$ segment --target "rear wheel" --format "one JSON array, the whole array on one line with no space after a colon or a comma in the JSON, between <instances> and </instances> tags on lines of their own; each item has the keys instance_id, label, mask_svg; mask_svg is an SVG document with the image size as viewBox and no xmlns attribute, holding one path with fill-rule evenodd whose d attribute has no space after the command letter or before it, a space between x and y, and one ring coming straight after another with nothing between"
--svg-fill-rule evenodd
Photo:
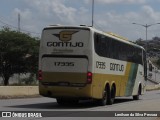
<instances>
[{"instance_id":1,"label":"rear wheel","mask_svg":"<svg viewBox=\"0 0 160 120\"><path fill-rule=\"evenodd\" d=\"M116 90L115 87L116 86L112 86L110 94L108 97L108 104L111 105L114 103Z\"/></svg>"},{"instance_id":2,"label":"rear wheel","mask_svg":"<svg viewBox=\"0 0 160 120\"><path fill-rule=\"evenodd\" d=\"M105 106L107 103L107 91L106 88L103 92L103 96L102 99L98 100L100 106Z\"/></svg>"},{"instance_id":3,"label":"rear wheel","mask_svg":"<svg viewBox=\"0 0 160 120\"><path fill-rule=\"evenodd\" d=\"M57 98L57 103L60 105L66 105L70 103L69 100L62 98Z\"/></svg>"},{"instance_id":4,"label":"rear wheel","mask_svg":"<svg viewBox=\"0 0 160 120\"><path fill-rule=\"evenodd\" d=\"M62 105L66 103L64 99L58 98L56 99L58 104L61 105Z\"/></svg>"}]
</instances>

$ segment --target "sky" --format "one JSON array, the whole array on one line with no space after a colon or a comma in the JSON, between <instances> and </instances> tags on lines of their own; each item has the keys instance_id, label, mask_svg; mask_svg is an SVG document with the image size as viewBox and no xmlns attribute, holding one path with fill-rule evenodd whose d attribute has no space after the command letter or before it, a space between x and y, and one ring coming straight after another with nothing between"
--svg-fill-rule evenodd
<instances>
[{"instance_id":1,"label":"sky","mask_svg":"<svg viewBox=\"0 0 160 120\"><path fill-rule=\"evenodd\" d=\"M0 0L0 30L4 26L8 26L15 30L19 29L18 28L18 14L20 14L20 29L22 32L29 33L33 36L40 37L43 28L49 25L61 24L62 25L84 25L91 26L92 22L92 0ZM145 39L145 26L137 25L131 23L136 23L144 25L156 24L149 27L148 28L148 39L151 39L156 36L160 38L160 24L156 23L160 23L160 0L94 0L94 27L99 30L106 32L112 32L125 37L132 41L134 41L140 38Z\"/></svg>"}]
</instances>

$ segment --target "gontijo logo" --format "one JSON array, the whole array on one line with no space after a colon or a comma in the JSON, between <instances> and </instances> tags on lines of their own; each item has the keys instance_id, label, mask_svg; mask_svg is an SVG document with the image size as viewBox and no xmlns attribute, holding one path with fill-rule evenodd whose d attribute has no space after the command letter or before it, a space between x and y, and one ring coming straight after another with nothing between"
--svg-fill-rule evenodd
<instances>
[{"instance_id":1,"label":"gontijo logo","mask_svg":"<svg viewBox=\"0 0 160 120\"><path fill-rule=\"evenodd\" d=\"M72 42L71 40L73 39L73 34L77 33L78 32L80 31L73 31L66 30L59 32L59 34L51 34L57 37L57 39L58 37L60 41L56 41L54 38L53 41L51 41L47 42L47 47L71 47L69 48L78 47L83 47L84 45L84 43L80 41L77 41L75 38Z\"/></svg>"},{"instance_id":2,"label":"gontijo logo","mask_svg":"<svg viewBox=\"0 0 160 120\"><path fill-rule=\"evenodd\" d=\"M52 34L59 38L59 40L64 41L62 42L67 42L71 40L72 39L72 35L77 32L79 31L62 31L58 34Z\"/></svg>"}]
</instances>

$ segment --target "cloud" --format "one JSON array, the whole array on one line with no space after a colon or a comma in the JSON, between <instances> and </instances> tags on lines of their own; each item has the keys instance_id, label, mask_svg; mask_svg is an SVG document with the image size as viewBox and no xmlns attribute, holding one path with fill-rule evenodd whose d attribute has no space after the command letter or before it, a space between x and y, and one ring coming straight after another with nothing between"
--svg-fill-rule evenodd
<instances>
[{"instance_id":1,"label":"cloud","mask_svg":"<svg viewBox=\"0 0 160 120\"><path fill-rule=\"evenodd\" d=\"M19 8L15 8L13 11L12 15L16 17L17 17L18 14L20 14L23 19L26 20L30 20L32 17L32 13L30 9L20 10Z\"/></svg>"},{"instance_id":2,"label":"cloud","mask_svg":"<svg viewBox=\"0 0 160 120\"><path fill-rule=\"evenodd\" d=\"M21 30L25 30L24 29L27 31L28 30L35 30L36 28L32 25L34 24L32 11L30 9L26 9L22 10L18 8L14 8L14 10L12 12L12 19L8 21L12 22L11 23L11 25L15 24L14 27L15 30L17 25L17 30L18 28L18 13L20 16L20 26Z\"/></svg>"},{"instance_id":3,"label":"cloud","mask_svg":"<svg viewBox=\"0 0 160 120\"><path fill-rule=\"evenodd\" d=\"M96 23L95 26L100 29L104 31L111 31L119 34L133 40L140 38L145 39L145 28L141 26L136 25L138 26L131 24L134 22L141 24L153 24L159 22L160 18L160 12L156 12L151 6L143 5L145 6L142 6L139 12L133 12L135 11L130 12L130 11L122 13L119 13L115 11L108 11L104 14L96 15L95 18ZM159 29L159 25L154 25L154 26L149 28L148 31L148 38L150 39L155 36L155 35ZM100 18L102 19L99 19Z\"/></svg>"},{"instance_id":4,"label":"cloud","mask_svg":"<svg viewBox=\"0 0 160 120\"><path fill-rule=\"evenodd\" d=\"M79 16L85 15L86 16L88 11L87 9L83 7L77 8L69 6L66 6L65 1L66 0L44 0L46 1L42 0L33 0L33 2L31 3L27 0L25 0L27 4L28 4L33 7L34 7L34 9L39 13L36 13L42 16L51 21L52 18L52 24L56 23L60 22L58 23L71 24L77 24L80 19Z\"/></svg>"},{"instance_id":5,"label":"cloud","mask_svg":"<svg viewBox=\"0 0 160 120\"><path fill-rule=\"evenodd\" d=\"M96 3L107 4L120 4L118 3L127 4L139 4L140 3L141 4L146 2L146 0L95 0ZM84 0L85 3L89 3L92 1L90 0Z\"/></svg>"},{"instance_id":6,"label":"cloud","mask_svg":"<svg viewBox=\"0 0 160 120\"><path fill-rule=\"evenodd\" d=\"M70 23L75 23L76 13L77 13L77 9L76 9L72 7L66 7L65 5L58 2L56 3L57 2L52 2L51 7L52 7L52 11L59 17L61 21L68 21Z\"/></svg>"},{"instance_id":7,"label":"cloud","mask_svg":"<svg viewBox=\"0 0 160 120\"><path fill-rule=\"evenodd\" d=\"M142 10L144 14L143 15L146 19L148 16L149 19L147 20L158 21L159 21L160 17L160 12L153 11L155 10L151 7L147 5L146 5L142 7Z\"/></svg>"},{"instance_id":8,"label":"cloud","mask_svg":"<svg viewBox=\"0 0 160 120\"><path fill-rule=\"evenodd\" d=\"M91 16L90 5L84 4L84 1L81 1L81 5L75 2L76 4L77 5L71 4L67 4L67 0L33 0L32 2L29 0L25 0L24 4L27 6L24 8L15 8L13 11L13 17L16 25L17 27L17 16L19 12L21 15L22 21L22 25L21 27L28 30L37 32L41 33L41 31L45 26L53 24L72 25L78 25L82 24L91 25ZM98 14L95 11L94 20L94 26L100 30L114 32L131 39L145 38L145 29L139 26L136 26L132 24L134 22L144 24L148 24L157 23L160 19L160 12L157 11L152 7L146 4L140 4L142 5L138 5L138 10L134 11L132 8L132 11L126 11L120 12L115 10L114 8L110 10L103 12L105 11L99 11ZM97 2L106 2L107 4L112 3L117 3L117 4L121 1L121 2L132 3L141 3L145 2L145 0L94 0ZM150 32L150 34L148 34L148 37L153 35L155 31L158 31L158 24L157 26L149 28ZM100 7L101 5L97 6Z\"/></svg>"},{"instance_id":9,"label":"cloud","mask_svg":"<svg viewBox=\"0 0 160 120\"><path fill-rule=\"evenodd\" d=\"M18 14L22 15L21 16L21 29L22 29L33 32L40 33L43 28L49 25L57 24L68 25L76 25L85 24L89 24L90 20L89 18L90 16L88 12L88 9L82 6L75 8L77 7L66 5L65 0L33 0L32 2L29 0L24 0L25 8L14 8L13 12L12 13L12 19L13 17L12 23L14 23L16 27L18 23Z\"/></svg>"}]
</instances>

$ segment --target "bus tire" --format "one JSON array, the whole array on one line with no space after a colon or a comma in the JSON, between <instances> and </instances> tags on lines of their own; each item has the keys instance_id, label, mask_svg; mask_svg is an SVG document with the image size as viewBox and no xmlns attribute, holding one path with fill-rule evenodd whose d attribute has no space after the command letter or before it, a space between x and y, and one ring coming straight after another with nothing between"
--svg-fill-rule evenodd
<instances>
[{"instance_id":1,"label":"bus tire","mask_svg":"<svg viewBox=\"0 0 160 120\"><path fill-rule=\"evenodd\" d=\"M66 101L65 100L61 98L58 98L56 99L58 104L61 105L62 105L66 104Z\"/></svg>"},{"instance_id":2,"label":"bus tire","mask_svg":"<svg viewBox=\"0 0 160 120\"><path fill-rule=\"evenodd\" d=\"M109 90L107 89L110 89L106 86L102 94L103 94L103 95L102 99L98 100L99 105L101 106L105 106L107 103L109 94Z\"/></svg>"},{"instance_id":3,"label":"bus tire","mask_svg":"<svg viewBox=\"0 0 160 120\"><path fill-rule=\"evenodd\" d=\"M102 99L98 100L100 106L105 106L107 103L107 91L104 91Z\"/></svg>"},{"instance_id":4,"label":"bus tire","mask_svg":"<svg viewBox=\"0 0 160 120\"><path fill-rule=\"evenodd\" d=\"M138 92L138 94L133 96L133 100L139 100L140 99L141 91L141 85L139 85Z\"/></svg>"},{"instance_id":5,"label":"bus tire","mask_svg":"<svg viewBox=\"0 0 160 120\"><path fill-rule=\"evenodd\" d=\"M108 97L108 102L107 103L108 105L112 105L114 103L116 90L115 86L112 86L110 94Z\"/></svg>"}]
</instances>

